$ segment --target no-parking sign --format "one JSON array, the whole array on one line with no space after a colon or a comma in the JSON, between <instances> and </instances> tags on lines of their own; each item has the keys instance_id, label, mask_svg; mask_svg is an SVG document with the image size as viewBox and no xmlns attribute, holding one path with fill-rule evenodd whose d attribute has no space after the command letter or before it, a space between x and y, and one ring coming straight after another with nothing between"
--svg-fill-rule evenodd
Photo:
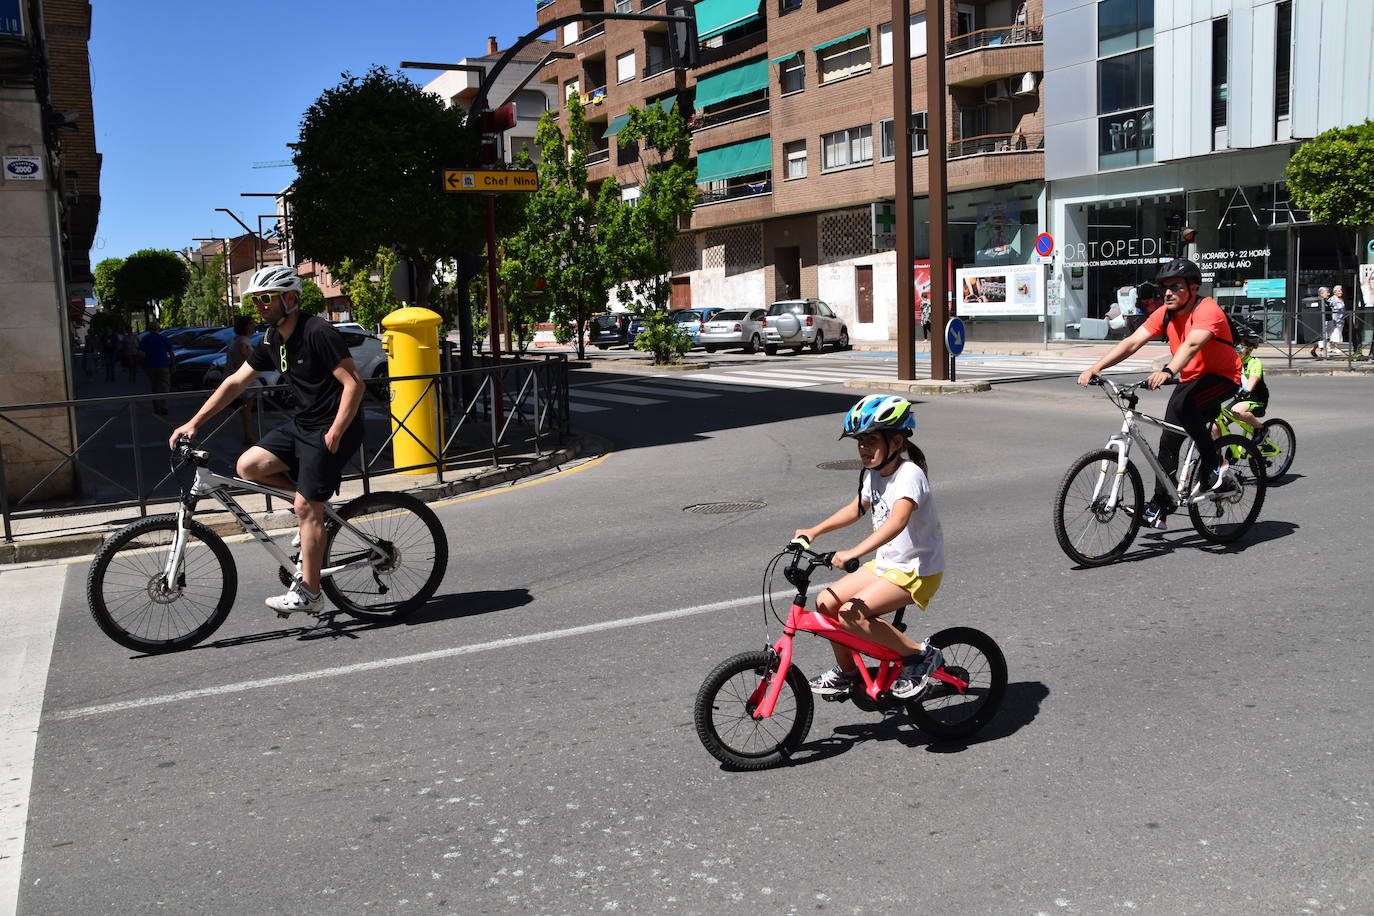
<instances>
[{"instance_id":1,"label":"no-parking sign","mask_svg":"<svg viewBox=\"0 0 1374 916\"><path fill-rule=\"evenodd\" d=\"M1040 233L1036 238L1034 244L1037 263L1045 263L1050 261L1054 250L1054 241L1052 236L1048 233Z\"/></svg>"}]
</instances>

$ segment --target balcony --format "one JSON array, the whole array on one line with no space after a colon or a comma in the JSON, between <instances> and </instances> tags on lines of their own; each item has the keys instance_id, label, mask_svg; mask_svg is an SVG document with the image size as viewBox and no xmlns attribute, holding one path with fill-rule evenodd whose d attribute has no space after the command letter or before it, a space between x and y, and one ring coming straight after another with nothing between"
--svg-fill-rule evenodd
<instances>
[{"instance_id":1,"label":"balcony","mask_svg":"<svg viewBox=\"0 0 1374 916\"><path fill-rule=\"evenodd\" d=\"M768 38L766 20L760 17L737 29L724 33L721 43L713 46L714 39L703 41L700 48L701 60L700 67L705 68L743 54L766 44Z\"/></svg>"},{"instance_id":2,"label":"balcony","mask_svg":"<svg viewBox=\"0 0 1374 916\"><path fill-rule=\"evenodd\" d=\"M714 182L698 186L699 193L694 205L698 207L721 203L728 201L771 194L772 190L771 170L765 172Z\"/></svg>"},{"instance_id":3,"label":"balcony","mask_svg":"<svg viewBox=\"0 0 1374 916\"><path fill-rule=\"evenodd\" d=\"M761 98L727 106L713 106L710 110L697 112L689 118L689 129L694 132L743 120L768 113L770 109L769 99L765 93Z\"/></svg>"},{"instance_id":4,"label":"balcony","mask_svg":"<svg viewBox=\"0 0 1374 916\"><path fill-rule=\"evenodd\" d=\"M1020 25L985 29L953 37L946 43L947 67L947 81L950 86L973 86L1017 74L1043 70L1043 32L1040 25Z\"/></svg>"},{"instance_id":5,"label":"balcony","mask_svg":"<svg viewBox=\"0 0 1374 916\"><path fill-rule=\"evenodd\" d=\"M951 160L975 156L1008 153L1038 152L1044 149L1044 134L1010 133L1012 134L991 134L957 140L950 143L947 149L947 157Z\"/></svg>"}]
</instances>

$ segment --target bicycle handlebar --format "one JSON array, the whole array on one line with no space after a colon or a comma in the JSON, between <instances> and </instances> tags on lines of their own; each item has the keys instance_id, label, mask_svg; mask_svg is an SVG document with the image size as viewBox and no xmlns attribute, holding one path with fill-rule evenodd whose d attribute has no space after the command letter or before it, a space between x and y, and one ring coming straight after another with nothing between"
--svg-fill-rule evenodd
<instances>
[{"instance_id":1,"label":"bicycle handlebar","mask_svg":"<svg viewBox=\"0 0 1374 916\"><path fill-rule=\"evenodd\" d=\"M202 467L207 466L209 459L208 451L193 448L191 439L185 435L178 437L172 448L173 455L183 461L190 462Z\"/></svg>"},{"instance_id":2,"label":"bicycle handlebar","mask_svg":"<svg viewBox=\"0 0 1374 916\"><path fill-rule=\"evenodd\" d=\"M794 554L794 565L804 557L814 566L822 565L832 569L835 552L818 553L810 550L810 542L802 536L796 536L789 542L785 550ZM855 572L861 564L858 558L850 558L843 567L844 572Z\"/></svg>"}]
</instances>

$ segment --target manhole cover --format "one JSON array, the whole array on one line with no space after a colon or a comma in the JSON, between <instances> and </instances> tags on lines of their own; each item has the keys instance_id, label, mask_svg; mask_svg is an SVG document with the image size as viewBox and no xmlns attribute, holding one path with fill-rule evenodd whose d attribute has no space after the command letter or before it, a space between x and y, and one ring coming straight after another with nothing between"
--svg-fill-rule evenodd
<instances>
[{"instance_id":1,"label":"manhole cover","mask_svg":"<svg viewBox=\"0 0 1374 916\"><path fill-rule=\"evenodd\" d=\"M824 462L818 465L818 469L829 470L850 471L859 470L863 467L860 459L842 459Z\"/></svg>"},{"instance_id":2,"label":"manhole cover","mask_svg":"<svg viewBox=\"0 0 1374 916\"><path fill-rule=\"evenodd\" d=\"M756 510L766 507L766 503L758 501L742 500L744 501L728 501L697 504L683 508L687 512L701 514L716 514L742 512Z\"/></svg>"}]
</instances>

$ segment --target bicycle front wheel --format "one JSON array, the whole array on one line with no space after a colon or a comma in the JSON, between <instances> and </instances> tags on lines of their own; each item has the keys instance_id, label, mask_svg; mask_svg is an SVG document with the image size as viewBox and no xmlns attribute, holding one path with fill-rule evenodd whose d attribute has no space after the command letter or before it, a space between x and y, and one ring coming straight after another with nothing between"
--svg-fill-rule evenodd
<instances>
[{"instance_id":1,"label":"bicycle front wheel","mask_svg":"<svg viewBox=\"0 0 1374 916\"><path fill-rule=\"evenodd\" d=\"M1268 480L1272 482L1284 476L1290 469L1296 453L1296 441L1295 434L1290 424L1278 417L1263 422L1263 438L1258 448Z\"/></svg>"},{"instance_id":2,"label":"bicycle front wheel","mask_svg":"<svg viewBox=\"0 0 1374 916\"><path fill-rule=\"evenodd\" d=\"M372 562L361 564L322 579L323 592L340 608L355 617L371 620L402 620L432 596L443 577L448 561L447 537L436 515L423 501L401 492L376 492L359 497L342 506L338 514L349 522L346 527L331 519L327 524L327 541L323 569L372 558Z\"/></svg>"},{"instance_id":3,"label":"bicycle front wheel","mask_svg":"<svg viewBox=\"0 0 1374 916\"><path fill-rule=\"evenodd\" d=\"M197 520L189 519L180 568L168 582L165 572L178 527L177 515L158 515L137 520L114 534L97 552L87 578L87 599L92 617L103 632L120 645L139 652L157 654L188 648L207 638L224 622L236 596L237 572L229 551L222 538Z\"/></svg>"},{"instance_id":4,"label":"bicycle front wheel","mask_svg":"<svg viewBox=\"0 0 1374 916\"><path fill-rule=\"evenodd\" d=\"M1080 565L1090 567L1100 566L1114 561L1124 554L1138 533L1144 501L1142 481L1138 470L1129 463L1122 465L1118 453L1110 449L1100 449L1083 454L1068 469L1056 494L1053 521L1056 538L1063 552ZM1120 479L1115 505L1111 504L1113 482Z\"/></svg>"},{"instance_id":5,"label":"bicycle front wheel","mask_svg":"<svg viewBox=\"0 0 1374 916\"><path fill-rule=\"evenodd\" d=\"M733 656L720 664L709 674L699 689L694 703L694 721L699 738L709 753L722 763L745 770L765 769L786 761L805 739L811 725L814 711L813 700L806 679L795 665L789 667L772 717L756 718L753 712L774 678L782 677L777 656L770 651L752 651Z\"/></svg>"},{"instance_id":6,"label":"bicycle front wheel","mask_svg":"<svg viewBox=\"0 0 1374 916\"><path fill-rule=\"evenodd\" d=\"M930 684L922 694L905 704L909 716L916 727L930 735L940 738L958 738L972 735L991 721L1004 699L1008 677L1005 657L996 642L988 635L974 628L954 627L939 632L930 637L929 642L941 650L943 657L941 670L967 685L962 691L956 686L937 679Z\"/></svg>"},{"instance_id":7,"label":"bicycle front wheel","mask_svg":"<svg viewBox=\"0 0 1374 916\"><path fill-rule=\"evenodd\" d=\"M1212 499L1191 504L1188 508L1192 524L1200 536L1213 543L1230 543L1240 538L1254 523L1263 505L1266 489L1265 469L1254 441L1237 434L1216 439L1215 446L1222 456L1226 456L1230 466L1227 472L1230 482L1227 488L1216 493Z\"/></svg>"}]
</instances>

